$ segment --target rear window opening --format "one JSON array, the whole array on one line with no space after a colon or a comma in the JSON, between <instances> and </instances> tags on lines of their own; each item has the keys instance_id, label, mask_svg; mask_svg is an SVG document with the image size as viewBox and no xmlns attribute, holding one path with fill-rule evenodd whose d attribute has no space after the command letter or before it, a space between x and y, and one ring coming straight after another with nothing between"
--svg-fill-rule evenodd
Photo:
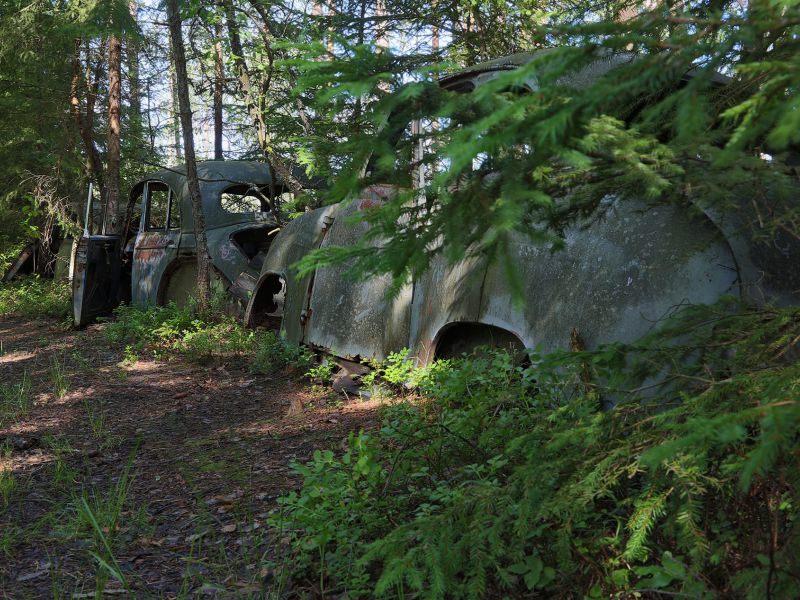
<instances>
[{"instance_id":1,"label":"rear window opening","mask_svg":"<svg viewBox=\"0 0 800 600\"><path fill-rule=\"evenodd\" d=\"M271 213L270 198L278 206L289 205L294 201L294 194L282 187L278 186L270 187L271 186L258 187L239 184L225 189L220 196L220 202L222 209L231 214Z\"/></svg>"},{"instance_id":2,"label":"rear window opening","mask_svg":"<svg viewBox=\"0 0 800 600\"><path fill-rule=\"evenodd\" d=\"M269 187L265 187L259 188L254 186L242 185L234 185L224 190L221 195L220 200L221 207L227 212L233 214L265 213L270 212L269 197L270 192Z\"/></svg>"},{"instance_id":3,"label":"rear window opening","mask_svg":"<svg viewBox=\"0 0 800 600\"><path fill-rule=\"evenodd\" d=\"M250 266L258 270L260 270L274 237L275 226L265 226L261 227L255 227L242 230L235 233L231 236L232 240L248 258Z\"/></svg>"}]
</instances>

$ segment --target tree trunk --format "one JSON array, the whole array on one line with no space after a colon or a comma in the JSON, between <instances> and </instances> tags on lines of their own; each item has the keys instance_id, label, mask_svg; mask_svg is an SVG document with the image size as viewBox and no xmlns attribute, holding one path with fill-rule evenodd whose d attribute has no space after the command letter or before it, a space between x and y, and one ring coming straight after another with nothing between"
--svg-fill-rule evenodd
<instances>
[{"instance_id":1,"label":"tree trunk","mask_svg":"<svg viewBox=\"0 0 800 600\"><path fill-rule=\"evenodd\" d=\"M130 35L127 40L126 47L126 58L128 65L130 98L129 127L130 140L136 157L141 158L145 155L145 140L142 118L141 89L139 71L139 41L134 35ZM133 19L137 21L137 5L136 0L130 0L128 4L130 13Z\"/></svg>"},{"instance_id":2,"label":"tree trunk","mask_svg":"<svg viewBox=\"0 0 800 600\"><path fill-rule=\"evenodd\" d=\"M93 118L95 90L91 77L92 70L90 66L91 61L88 46L86 55L87 65L87 79L85 83L86 89L86 118L83 117L81 107L80 79L81 63L80 55L81 47L80 37L75 39L75 51L73 57L73 69L70 94L70 110L83 144L86 157L85 166L85 172L88 179L94 181L101 193L101 197L105 197L105 183L103 175L102 160L94 142L93 129ZM99 78L99 67L95 77Z\"/></svg>"},{"instance_id":3,"label":"tree trunk","mask_svg":"<svg viewBox=\"0 0 800 600\"><path fill-rule=\"evenodd\" d=\"M119 233L120 228L119 207L120 181L120 122L121 100L121 41L116 35L111 35L109 39L108 52L108 74L109 93L108 116L107 169L107 185L104 227L104 233L109 234Z\"/></svg>"},{"instance_id":4,"label":"tree trunk","mask_svg":"<svg viewBox=\"0 0 800 600\"><path fill-rule=\"evenodd\" d=\"M221 37L222 35L222 26L219 22L215 24L215 67L214 80L213 103L214 125L214 156L215 160L223 160L223 93L224 75L223 60L224 60Z\"/></svg>"},{"instance_id":5,"label":"tree trunk","mask_svg":"<svg viewBox=\"0 0 800 600\"><path fill-rule=\"evenodd\" d=\"M333 60L335 57L334 19L336 12L334 0L327 0L329 25L327 35L327 42L326 47L328 60Z\"/></svg>"},{"instance_id":6,"label":"tree trunk","mask_svg":"<svg viewBox=\"0 0 800 600\"><path fill-rule=\"evenodd\" d=\"M181 27L178 0L167 0L167 10L172 52L175 69L177 94L180 111L180 118L183 135L184 149L188 187L191 198L197 257L197 280L199 309L206 310L209 303L209 260L207 247L205 221L203 212L195 158L192 120L185 55Z\"/></svg>"},{"instance_id":7,"label":"tree trunk","mask_svg":"<svg viewBox=\"0 0 800 600\"><path fill-rule=\"evenodd\" d=\"M173 132L174 140L174 162L179 163L183 161L183 156L180 138L181 137L180 120L180 111L177 92L176 73L174 51L170 53L170 91L172 107Z\"/></svg>"}]
</instances>

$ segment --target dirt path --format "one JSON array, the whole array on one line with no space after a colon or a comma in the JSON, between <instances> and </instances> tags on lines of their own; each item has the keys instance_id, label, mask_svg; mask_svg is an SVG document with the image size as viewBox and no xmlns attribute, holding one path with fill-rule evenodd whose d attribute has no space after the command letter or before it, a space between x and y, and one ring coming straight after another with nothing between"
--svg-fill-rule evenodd
<instances>
[{"instance_id":1,"label":"dirt path","mask_svg":"<svg viewBox=\"0 0 800 600\"><path fill-rule=\"evenodd\" d=\"M97 325L82 331L65 330L53 321L0 320L0 478L0 595L4 598L93 597L97 582L107 580L105 594L144 597L263 597L275 577L271 563L279 547L278 535L265 521L277 508L276 497L300 485L289 464L308 459L316 448L339 448L350 431L374 426L377 405L367 402L343 402L337 396L302 384L298 373L277 373L270 377L251 374L243 364L196 365L179 359L164 361L143 360L124 365L122 349L110 346ZM30 408L11 419L2 410L19 399L19 384L29 385ZM92 552L122 574L128 591L100 565ZM112 552L107 554L103 540L111 543Z\"/></svg>"}]
</instances>

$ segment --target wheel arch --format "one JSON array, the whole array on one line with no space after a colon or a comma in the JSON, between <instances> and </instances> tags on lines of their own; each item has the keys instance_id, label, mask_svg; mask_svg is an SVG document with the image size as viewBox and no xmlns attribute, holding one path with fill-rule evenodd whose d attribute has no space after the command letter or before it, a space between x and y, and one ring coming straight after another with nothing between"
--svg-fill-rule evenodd
<instances>
[{"instance_id":1,"label":"wheel arch","mask_svg":"<svg viewBox=\"0 0 800 600\"><path fill-rule=\"evenodd\" d=\"M245 310L244 323L246 327L255 327L263 324L271 319L282 319L287 284L285 273L278 271L265 271L259 278Z\"/></svg>"},{"instance_id":2,"label":"wheel arch","mask_svg":"<svg viewBox=\"0 0 800 600\"><path fill-rule=\"evenodd\" d=\"M446 324L439 329L433 339L429 356L432 360L457 357L464 353L469 353L481 346L486 346L509 349L512 353L524 352L526 348L522 336L509 329L499 325L478 321L454 321Z\"/></svg>"}]
</instances>

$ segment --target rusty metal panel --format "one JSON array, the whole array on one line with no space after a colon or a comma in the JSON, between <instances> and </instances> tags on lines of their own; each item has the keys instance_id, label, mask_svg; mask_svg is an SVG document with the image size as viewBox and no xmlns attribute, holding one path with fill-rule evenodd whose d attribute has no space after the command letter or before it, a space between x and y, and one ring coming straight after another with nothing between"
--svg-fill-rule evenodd
<instances>
[{"instance_id":1,"label":"rusty metal panel","mask_svg":"<svg viewBox=\"0 0 800 600\"><path fill-rule=\"evenodd\" d=\"M486 273L486 258L468 258L450 266L442 256L438 256L432 262L428 271L415 282L413 306L410 318L410 340L409 345L418 361L423 364L429 362L432 358L433 343L440 330L446 325L456 322L476 322L479 318L481 293Z\"/></svg>"},{"instance_id":2,"label":"rusty metal panel","mask_svg":"<svg viewBox=\"0 0 800 600\"><path fill-rule=\"evenodd\" d=\"M165 273L172 268L172 264L177 257L180 232L173 230L169 231L160 230L154 231L140 232L136 238L133 255L131 296L133 305L157 305L160 299L159 294L162 288L162 280Z\"/></svg>"},{"instance_id":3,"label":"rusty metal panel","mask_svg":"<svg viewBox=\"0 0 800 600\"><path fill-rule=\"evenodd\" d=\"M302 340L311 345L327 349L338 356L354 358L384 358L390 352L406 346L408 342L408 325L411 297L411 285L405 286L395 298L386 298L392 279L388 275L371 278L360 283L345 277L349 264L340 264L320 269L315 273L309 303L300 321L306 328ZM338 205L329 230L321 246L347 246L355 244L367 229L367 223L353 223L349 220L360 211L376 205L395 190L389 186L375 186L364 191L359 198L348 204ZM287 293L287 305L291 292L291 288ZM287 313L284 323L289 321Z\"/></svg>"},{"instance_id":4,"label":"rusty metal panel","mask_svg":"<svg viewBox=\"0 0 800 600\"><path fill-rule=\"evenodd\" d=\"M228 290L231 295L240 300L247 302L254 292L257 280L255 276L249 271L243 271L233 282Z\"/></svg>"},{"instance_id":5,"label":"rusty metal panel","mask_svg":"<svg viewBox=\"0 0 800 600\"><path fill-rule=\"evenodd\" d=\"M651 329L672 311L681 305L714 303L724 293L738 293L736 262L726 241L710 221L703 217L691 217L685 209L664 206L648 209L645 205L632 202L616 202L607 218L585 230L574 228L567 233L565 249L555 253L527 241L519 234L512 245L513 260L524 289L524 303L520 306L513 305L511 292L500 265L493 265L488 269L482 295L479 321L515 332L528 347L540 346L544 350L569 349L571 330L577 330L589 348L611 341L633 341Z\"/></svg>"},{"instance_id":6,"label":"rusty metal panel","mask_svg":"<svg viewBox=\"0 0 800 600\"><path fill-rule=\"evenodd\" d=\"M281 333L289 341L300 344L303 340L304 324L304 311L306 311L311 277L298 277L291 267L311 250L318 247L339 208L338 204L307 212L286 224L276 236L265 259L256 290L270 273L276 273L282 276L286 283L284 310ZM252 296L247 311L248 319L253 307L252 303L255 296Z\"/></svg>"},{"instance_id":7,"label":"rusty metal panel","mask_svg":"<svg viewBox=\"0 0 800 600\"><path fill-rule=\"evenodd\" d=\"M307 332L304 341L311 345L327 349L336 355L346 358L368 358L383 359L390 353L408 345L409 323L412 288L410 284L403 287L394 299L387 296L392 280L390 275L373 276L365 281L354 281L345 274L351 264L343 263L318 270L315 275L309 308ZM390 186L368 188L358 199L340 208L321 247L355 245L368 229L368 224L364 222L353 223L349 220L360 211L381 202L385 196L394 192Z\"/></svg>"},{"instance_id":8,"label":"rusty metal panel","mask_svg":"<svg viewBox=\"0 0 800 600\"><path fill-rule=\"evenodd\" d=\"M242 228L239 226L226 226L207 230L207 242L209 254L214 265L230 282L234 281L244 272L249 272L254 278L258 274L256 270L249 268L247 258L231 239L231 235ZM268 235L265 230L264 235Z\"/></svg>"}]
</instances>

